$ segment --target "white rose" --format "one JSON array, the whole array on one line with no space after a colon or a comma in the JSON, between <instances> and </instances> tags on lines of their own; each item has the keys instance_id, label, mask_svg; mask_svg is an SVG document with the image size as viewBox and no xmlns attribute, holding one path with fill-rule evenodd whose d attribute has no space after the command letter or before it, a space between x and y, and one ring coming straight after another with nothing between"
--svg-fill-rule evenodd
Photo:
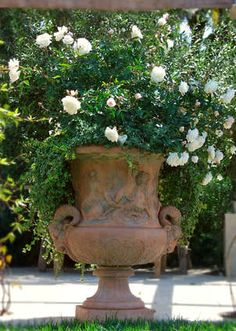
<instances>
[{"instance_id":1,"label":"white rose","mask_svg":"<svg viewBox=\"0 0 236 331\"><path fill-rule=\"evenodd\" d=\"M139 40L143 38L143 36L140 29L135 25L132 26L131 34L131 38L135 38L139 39Z\"/></svg>"},{"instance_id":2,"label":"white rose","mask_svg":"<svg viewBox=\"0 0 236 331\"><path fill-rule=\"evenodd\" d=\"M71 34L67 34L63 37L62 42L67 45L72 45L74 42L74 40Z\"/></svg>"},{"instance_id":3,"label":"white rose","mask_svg":"<svg viewBox=\"0 0 236 331\"><path fill-rule=\"evenodd\" d=\"M186 146L189 151L192 152L200 148L204 145L207 135L206 131L205 133L204 131L200 137L198 130L196 129L192 129L194 130L189 130L187 135L186 138L187 139L189 143Z\"/></svg>"},{"instance_id":4,"label":"white rose","mask_svg":"<svg viewBox=\"0 0 236 331\"><path fill-rule=\"evenodd\" d=\"M221 96L221 100L225 103L227 104L231 103L231 102L235 95L235 90L233 89L228 89L226 93Z\"/></svg>"},{"instance_id":5,"label":"white rose","mask_svg":"<svg viewBox=\"0 0 236 331\"><path fill-rule=\"evenodd\" d=\"M45 34L38 35L36 39L36 43L40 48L44 48L48 47L51 43L52 36L47 33L43 33Z\"/></svg>"},{"instance_id":6,"label":"white rose","mask_svg":"<svg viewBox=\"0 0 236 331\"><path fill-rule=\"evenodd\" d=\"M19 60L18 60L14 58L12 59L10 59L8 63L8 67L9 71L15 70L15 71L19 69Z\"/></svg>"},{"instance_id":7,"label":"white rose","mask_svg":"<svg viewBox=\"0 0 236 331\"><path fill-rule=\"evenodd\" d=\"M135 95L135 99L138 100L142 99L142 95L140 93L136 93Z\"/></svg>"},{"instance_id":8,"label":"white rose","mask_svg":"<svg viewBox=\"0 0 236 331\"><path fill-rule=\"evenodd\" d=\"M221 137L223 135L223 131L221 130L216 130L215 133L217 137Z\"/></svg>"},{"instance_id":9,"label":"white rose","mask_svg":"<svg viewBox=\"0 0 236 331\"><path fill-rule=\"evenodd\" d=\"M184 126L183 126L179 128L179 130L181 133L184 132L185 128Z\"/></svg>"},{"instance_id":10,"label":"white rose","mask_svg":"<svg viewBox=\"0 0 236 331\"><path fill-rule=\"evenodd\" d=\"M192 162L196 164L196 162L197 164L199 160L198 156L192 156L191 158Z\"/></svg>"},{"instance_id":11,"label":"white rose","mask_svg":"<svg viewBox=\"0 0 236 331\"><path fill-rule=\"evenodd\" d=\"M174 152L175 153L169 153L168 157L166 161L167 164L173 167L175 167L179 166L180 163L178 153Z\"/></svg>"},{"instance_id":12,"label":"white rose","mask_svg":"<svg viewBox=\"0 0 236 331\"><path fill-rule=\"evenodd\" d=\"M152 69L151 74L151 80L156 83L161 82L163 81L166 74L166 72L164 68L160 66L156 66Z\"/></svg>"},{"instance_id":13,"label":"white rose","mask_svg":"<svg viewBox=\"0 0 236 331\"><path fill-rule=\"evenodd\" d=\"M188 92L189 88L189 87L187 83L183 81L182 80L179 86L179 92L180 92L182 96L186 94Z\"/></svg>"},{"instance_id":14,"label":"white rose","mask_svg":"<svg viewBox=\"0 0 236 331\"><path fill-rule=\"evenodd\" d=\"M219 150L218 149L215 153L215 157L214 161L216 164L220 164L220 163L223 159L224 158L224 154Z\"/></svg>"},{"instance_id":15,"label":"white rose","mask_svg":"<svg viewBox=\"0 0 236 331\"><path fill-rule=\"evenodd\" d=\"M106 103L107 105L107 106L111 107L115 107L116 105L116 101L115 103L114 97L113 99L112 97L108 99Z\"/></svg>"},{"instance_id":16,"label":"white rose","mask_svg":"<svg viewBox=\"0 0 236 331\"><path fill-rule=\"evenodd\" d=\"M188 162L189 158L189 153L187 152L183 152L181 155L180 160L179 158L179 162L180 166L182 166L186 164Z\"/></svg>"},{"instance_id":17,"label":"white rose","mask_svg":"<svg viewBox=\"0 0 236 331\"><path fill-rule=\"evenodd\" d=\"M92 46L90 42L85 38L79 38L74 44L74 48L78 53L79 55L83 55L87 54L92 50Z\"/></svg>"},{"instance_id":18,"label":"white rose","mask_svg":"<svg viewBox=\"0 0 236 331\"><path fill-rule=\"evenodd\" d=\"M229 116L225 121L223 125L225 129L230 129L234 123L235 121L233 117L231 116Z\"/></svg>"},{"instance_id":19,"label":"white rose","mask_svg":"<svg viewBox=\"0 0 236 331\"><path fill-rule=\"evenodd\" d=\"M207 174L202 181L202 185L206 186L206 185L210 183L213 178L212 173L210 172L208 173Z\"/></svg>"},{"instance_id":20,"label":"white rose","mask_svg":"<svg viewBox=\"0 0 236 331\"><path fill-rule=\"evenodd\" d=\"M236 146L231 146L230 148L230 152L232 155L236 154Z\"/></svg>"},{"instance_id":21,"label":"white rose","mask_svg":"<svg viewBox=\"0 0 236 331\"><path fill-rule=\"evenodd\" d=\"M209 80L205 85L204 89L205 93L209 94L213 94L215 91L216 93L216 91L218 87L218 83L214 80Z\"/></svg>"},{"instance_id":22,"label":"white rose","mask_svg":"<svg viewBox=\"0 0 236 331\"><path fill-rule=\"evenodd\" d=\"M223 180L223 176L219 174L217 177L217 180L222 181Z\"/></svg>"},{"instance_id":23,"label":"white rose","mask_svg":"<svg viewBox=\"0 0 236 331\"><path fill-rule=\"evenodd\" d=\"M187 133L186 138L188 142L192 142L198 138L199 134L199 132L197 128L193 129L189 129Z\"/></svg>"},{"instance_id":24,"label":"white rose","mask_svg":"<svg viewBox=\"0 0 236 331\"><path fill-rule=\"evenodd\" d=\"M57 27L58 31L54 33L55 39L56 41L60 41L68 31L68 28L64 26L60 27Z\"/></svg>"},{"instance_id":25,"label":"white rose","mask_svg":"<svg viewBox=\"0 0 236 331\"><path fill-rule=\"evenodd\" d=\"M174 47L174 41L170 39L167 39L167 44L168 50L169 50Z\"/></svg>"},{"instance_id":26,"label":"white rose","mask_svg":"<svg viewBox=\"0 0 236 331\"><path fill-rule=\"evenodd\" d=\"M9 72L10 82L13 83L18 80L20 75L20 71L16 70L12 70Z\"/></svg>"},{"instance_id":27,"label":"white rose","mask_svg":"<svg viewBox=\"0 0 236 331\"><path fill-rule=\"evenodd\" d=\"M166 18L162 16L162 17L158 19L158 22L157 22L159 26L163 26L167 23L167 19Z\"/></svg>"},{"instance_id":28,"label":"white rose","mask_svg":"<svg viewBox=\"0 0 236 331\"><path fill-rule=\"evenodd\" d=\"M114 32L114 29L110 29L108 30L108 34L110 34L110 35L114 34L115 30Z\"/></svg>"},{"instance_id":29,"label":"white rose","mask_svg":"<svg viewBox=\"0 0 236 331\"><path fill-rule=\"evenodd\" d=\"M207 150L208 154L208 162L212 162L215 158L216 154L214 146L209 146Z\"/></svg>"},{"instance_id":30,"label":"white rose","mask_svg":"<svg viewBox=\"0 0 236 331\"><path fill-rule=\"evenodd\" d=\"M112 129L109 127L108 126L105 130L105 135L108 140L112 142L117 142L119 138L119 135L117 131L116 127L112 127L114 128Z\"/></svg>"},{"instance_id":31,"label":"white rose","mask_svg":"<svg viewBox=\"0 0 236 331\"><path fill-rule=\"evenodd\" d=\"M79 100L76 98L72 96L66 96L60 101L62 101L64 110L71 115L77 114L77 111L81 108L81 104Z\"/></svg>"}]
</instances>

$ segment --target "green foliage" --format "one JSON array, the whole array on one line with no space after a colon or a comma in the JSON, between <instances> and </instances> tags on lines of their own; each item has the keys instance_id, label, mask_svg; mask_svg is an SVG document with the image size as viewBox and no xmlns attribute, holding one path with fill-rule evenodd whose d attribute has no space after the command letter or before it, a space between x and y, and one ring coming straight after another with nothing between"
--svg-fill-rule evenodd
<instances>
[{"instance_id":1,"label":"green foliage","mask_svg":"<svg viewBox=\"0 0 236 331\"><path fill-rule=\"evenodd\" d=\"M232 183L229 177L225 177L222 181L215 181L205 190L201 196L201 200L203 204L203 207L198 216L198 224L191 239L190 246L192 250L191 256L193 264L197 266L216 266L222 269L224 262L223 256L224 252L224 215L225 211L230 209L231 205L231 199Z\"/></svg>"},{"instance_id":2,"label":"green foliage","mask_svg":"<svg viewBox=\"0 0 236 331\"><path fill-rule=\"evenodd\" d=\"M68 160L73 157L73 154L69 152L68 145L58 135L56 144L54 139L49 138L43 142L32 142L28 147L30 151L32 163L30 171L24 176L24 181L27 182L30 188L30 198L29 202L30 214L30 222L25 222L25 230L34 229L34 242L43 237L44 246L46 249L45 258L52 258L50 249L51 245L51 241L48 232L48 223L52 218L56 208L62 204L67 203L73 203L73 198L72 189L70 185L71 179ZM25 250L30 250L31 245L27 245Z\"/></svg>"}]
</instances>

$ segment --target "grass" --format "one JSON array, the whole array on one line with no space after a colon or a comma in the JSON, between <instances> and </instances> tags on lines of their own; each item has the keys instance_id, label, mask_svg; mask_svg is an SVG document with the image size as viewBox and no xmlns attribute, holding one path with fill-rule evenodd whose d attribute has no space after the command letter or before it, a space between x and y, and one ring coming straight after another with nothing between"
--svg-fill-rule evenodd
<instances>
[{"instance_id":1,"label":"grass","mask_svg":"<svg viewBox=\"0 0 236 331\"><path fill-rule=\"evenodd\" d=\"M97 322L89 322L81 323L76 321L72 322L62 322L58 324L52 324L29 326L12 326L0 324L0 331L54 331L52 330L59 331L236 331L236 322L220 322L216 323L212 322L190 322L182 320L158 321L149 322L145 321L139 321L135 322L127 321L121 321L109 320L103 323Z\"/></svg>"}]
</instances>

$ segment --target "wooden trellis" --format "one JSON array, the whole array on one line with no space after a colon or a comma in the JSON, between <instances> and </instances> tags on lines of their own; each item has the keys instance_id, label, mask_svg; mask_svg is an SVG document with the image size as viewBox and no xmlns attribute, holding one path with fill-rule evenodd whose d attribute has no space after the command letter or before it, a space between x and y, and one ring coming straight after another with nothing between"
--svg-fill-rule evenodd
<instances>
[{"instance_id":1,"label":"wooden trellis","mask_svg":"<svg viewBox=\"0 0 236 331\"><path fill-rule=\"evenodd\" d=\"M57 9L55 8L70 9L84 9L107 10L118 10L125 11L129 10L136 11L143 11L148 10L178 8L229 8L233 6L234 0L0 0L0 8L11 7L32 8Z\"/></svg>"}]
</instances>

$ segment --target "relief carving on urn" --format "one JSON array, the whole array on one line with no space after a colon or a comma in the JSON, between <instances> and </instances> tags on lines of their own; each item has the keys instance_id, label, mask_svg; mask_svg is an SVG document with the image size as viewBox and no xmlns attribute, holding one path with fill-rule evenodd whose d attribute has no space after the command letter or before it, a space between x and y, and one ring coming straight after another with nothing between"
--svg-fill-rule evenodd
<instances>
[{"instance_id":1,"label":"relief carving on urn","mask_svg":"<svg viewBox=\"0 0 236 331\"><path fill-rule=\"evenodd\" d=\"M158 177L163 160L162 155L140 151L136 149L122 149L118 147L106 149L100 146L78 147L76 160L71 161L72 182L75 193L75 206L64 205L58 208L50 225L49 230L57 250L67 254L75 261L99 265L95 273L100 277L98 291L94 296L86 300L82 306L77 306L76 317L83 320L103 319L107 317L128 318L153 318L154 311L145 307L143 302L131 294L128 285L128 278L132 273L131 266L148 263L173 250L181 234L180 225L181 214L177 208L171 206L161 207L157 194ZM128 165L127 156L132 159L132 167ZM124 302L129 302L129 306L125 305ZM112 296L110 292L112 287Z\"/></svg>"}]
</instances>

